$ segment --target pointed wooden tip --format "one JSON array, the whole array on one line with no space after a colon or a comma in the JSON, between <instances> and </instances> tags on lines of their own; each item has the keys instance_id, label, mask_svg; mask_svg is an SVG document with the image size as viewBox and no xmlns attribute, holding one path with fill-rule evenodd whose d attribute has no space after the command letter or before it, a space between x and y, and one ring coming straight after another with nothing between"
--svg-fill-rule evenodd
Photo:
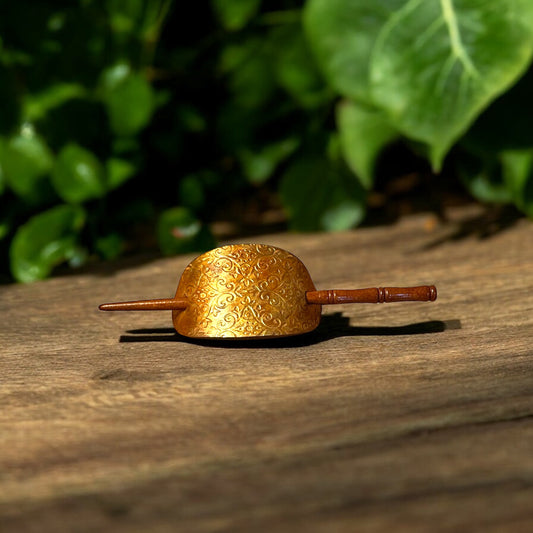
<instances>
[{"instance_id":1,"label":"pointed wooden tip","mask_svg":"<svg viewBox=\"0 0 533 533\"><path fill-rule=\"evenodd\" d=\"M181 310L187 308L187 300L183 298L173 298L171 299L159 299L110 303L105 303L98 306L99 310L106 311L134 311L157 310Z\"/></svg>"}]
</instances>

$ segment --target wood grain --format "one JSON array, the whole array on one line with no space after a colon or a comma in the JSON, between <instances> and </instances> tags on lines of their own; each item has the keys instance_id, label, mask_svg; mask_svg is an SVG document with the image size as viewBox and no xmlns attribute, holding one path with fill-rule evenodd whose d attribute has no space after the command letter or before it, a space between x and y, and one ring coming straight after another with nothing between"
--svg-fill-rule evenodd
<instances>
[{"instance_id":1,"label":"wood grain","mask_svg":"<svg viewBox=\"0 0 533 533\"><path fill-rule=\"evenodd\" d=\"M101 313L96 309L101 302L172 296L181 272L193 256L109 267L29 285L0 287L1 339L0 358L0 530L5 531L431 531L532 531L533 525L533 224L521 220L486 239L465 231L468 213L457 212L448 225L429 231L428 216L411 217L396 226L329 235L271 235L258 240L295 252L308 268L317 288L436 284L440 298L434 303L407 303L378 306L343 305L325 308L320 328L306 336L267 341L236 343L185 340L173 332L170 313Z\"/></svg>"}]
</instances>

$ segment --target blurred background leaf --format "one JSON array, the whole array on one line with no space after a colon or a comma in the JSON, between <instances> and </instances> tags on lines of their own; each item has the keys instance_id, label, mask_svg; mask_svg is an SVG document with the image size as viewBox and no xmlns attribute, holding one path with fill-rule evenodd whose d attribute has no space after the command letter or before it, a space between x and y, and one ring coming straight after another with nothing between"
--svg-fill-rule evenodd
<instances>
[{"instance_id":1,"label":"blurred background leaf","mask_svg":"<svg viewBox=\"0 0 533 533\"><path fill-rule=\"evenodd\" d=\"M54 157L44 140L28 128L30 131L15 135L3 141L0 145L0 162L6 183L12 191L24 201L36 204L48 199L46 176L52 169L54 162Z\"/></svg>"},{"instance_id":2,"label":"blurred background leaf","mask_svg":"<svg viewBox=\"0 0 533 533\"><path fill-rule=\"evenodd\" d=\"M35 281L47 277L54 266L66 260L75 260L83 253L78 244L78 237L85 221L85 211L79 206L60 205L36 215L18 229L14 237L11 249L11 266L13 274L18 281L27 282Z\"/></svg>"},{"instance_id":3,"label":"blurred background leaf","mask_svg":"<svg viewBox=\"0 0 533 533\"><path fill-rule=\"evenodd\" d=\"M82 203L87 200L99 197L105 194L106 190L105 175L103 167L97 157L92 153L79 145L72 143L64 147L58 155L52 174L52 182L58 194L65 202L74 203Z\"/></svg>"},{"instance_id":4,"label":"blurred background leaf","mask_svg":"<svg viewBox=\"0 0 533 533\"><path fill-rule=\"evenodd\" d=\"M152 88L148 82L142 75L134 73L129 73L115 83L110 83L105 92L104 98L112 131L117 135L126 137L135 135L149 123L154 107L154 96Z\"/></svg>"}]
</instances>

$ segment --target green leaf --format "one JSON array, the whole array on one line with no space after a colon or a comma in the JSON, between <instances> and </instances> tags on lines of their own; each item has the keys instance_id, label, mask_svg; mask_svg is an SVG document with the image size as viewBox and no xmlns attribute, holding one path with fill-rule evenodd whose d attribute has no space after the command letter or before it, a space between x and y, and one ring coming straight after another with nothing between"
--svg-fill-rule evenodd
<instances>
[{"instance_id":1,"label":"green leaf","mask_svg":"<svg viewBox=\"0 0 533 533\"><path fill-rule=\"evenodd\" d=\"M533 218L533 150L510 150L502 153L501 158L503 170L504 180L511 191L517 207L529 216Z\"/></svg>"},{"instance_id":2,"label":"green leaf","mask_svg":"<svg viewBox=\"0 0 533 533\"><path fill-rule=\"evenodd\" d=\"M127 72L127 68L123 65L119 65L104 76L104 100L113 132L121 136L133 136L143 129L149 122L155 107L155 100L152 87L142 75L132 72Z\"/></svg>"},{"instance_id":3,"label":"green leaf","mask_svg":"<svg viewBox=\"0 0 533 533\"><path fill-rule=\"evenodd\" d=\"M430 147L431 161L435 170L439 170L445 155L452 145L467 129L486 106L515 82L528 66L533 53L533 3L528 0L494 0L483 2L475 0L420 0L367 2L363 0L310 0L308 23L313 38L318 41L317 51L332 83L346 95L366 100L385 111L392 125L410 138L427 143ZM321 30L318 16L321 12L327 20ZM361 41L364 50L355 49ZM328 9L335 13L327 15Z\"/></svg>"},{"instance_id":4,"label":"green leaf","mask_svg":"<svg viewBox=\"0 0 533 533\"><path fill-rule=\"evenodd\" d=\"M303 156L291 165L282 178L280 189L280 196L288 214L291 229L299 231L340 231L354 227L363 220L365 213L365 192L359 182L348 169L341 165L334 165L326 157L315 155Z\"/></svg>"},{"instance_id":5,"label":"green leaf","mask_svg":"<svg viewBox=\"0 0 533 533\"><path fill-rule=\"evenodd\" d=\"M73 83L58 83L48 87L41 92L27 95L24 101L23 108L23 113L26 118L31 121L35 121L44 117L50 110L60 106L71 99L80 98L86 95L86 91L84 87L79 84Z\"/></svg>"},{"instance_id":6,"label":"green leaf","mask_svg":"<svg viewBox=\"0 0 533 533\"><path fill-rule=\"evenodd\" d=\"M48 184L46 178L52 168L54 161L54 156L43 139L28 128L29 130L0 143L0 163L6 184L21 198L29 203L39 203L48 199Z\"/></svg>"},{"instance_id":7,"label":"green leaf","mask_svg":"<svg viewBox=\"0 0 533 533\"><path fill-rule=\"evenodd\" d=\"M373 185L374 179L374 167L381 150L398 136L398 132L392 128L383 113L348 101L342 101L337 108L337 123L340 135L342 150L348 165L359 178L366 189L370 189Z\"/></svg>"},{"instance_id":8,"label":"green leaf","mask_svg":"<svg viewBox=\"0 0 533 533\"><path fill-rule=\"evenodd\" d=\"M106 185L104 168L96 156L91 152L77 144L71 143L63 148L58 155L52 175L52 182L59 196L66 202L75 204L103 196L106 192Z\"/></svg>"},{"instance_id":9,"label":"green leaf","mask_svg":"<svg viewBox=\"0 0 533 533\"><path fill-rule=\"evenodd\" d=\"M236 31L242 29L251 19L256 13L261 3L261 0L212 0L213 9L224 28L230 31Z\"/></svg>"},{"instance_id":10,"label":"green leaf","mask_svg":"<svg viewBox=\"0 0 533 533\"><path fill-rule=\"evenodd\" d=\"M29 282L46 278L55 266L69 259L76 258L79 254L78 235L83 226L85 218L85 211L79 206L61 205L36 215L18 229L11 244L10 251L11 270L14 277L21 282Z\"/></svg>"},{"instance_id":11,"label":"green leaf","mask_svg":"<svg viewBox=\"0 0 533 533\"><path fill-rule=\"evenodd\" d=\"M118 158L111 158L106 161L107 189L112 190L118 188L136 174L137 170L136 166L129 161Z\"/></svg>"},{"instance_id":12,"label":"green leaf","mask_svg":"<svg viewBox=\"0 0 533 533\"><path fill-rule=\"evenodd\" d=\"M190 252L195 251L204 251L214 247L216 243L208 227L204 225L195 217L191 211L183 207L177 207L166 210L162 213L159 218L157 231L158 239L161 251L166 255L170 255Z\"/></svg>"},{"instance_id":13,"label":"green leaf","mask_svg":"<svg viewBox=\"0 0 533 533\"><path fill-rule=\"evenodd\" d=\"M248 149L243 150L240 155L240 159L247 177L250 182L257 185L264 183L273 173L279 164L289 156L298 147L299 141L295 138L288 138L281 141L264 146L261 150L255 151Z\"/></svg>"}]
</instances>

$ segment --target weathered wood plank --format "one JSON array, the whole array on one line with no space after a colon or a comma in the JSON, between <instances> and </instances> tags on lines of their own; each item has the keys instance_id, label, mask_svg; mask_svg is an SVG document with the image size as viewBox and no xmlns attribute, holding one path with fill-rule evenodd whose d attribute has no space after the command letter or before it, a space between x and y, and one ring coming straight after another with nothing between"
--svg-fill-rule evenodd
<instances>
[{"instance_id":1,"label":"weathered wood plank","mask_svg":"<svg viewBox=\"0 0 533 533\"><path fill-rule=\"evenodd\" d=\"M489 238L447 239L457 227L452 224L428 233L425 217L413 217L392 228L374 228L336 235L274 235L260 239L298 254L309 270L318 289L435 283L439 290L438 302L328 307L319 330L307 336L277 341L233 345L185 341L173 333L169 312L103 314L95 308L103 301L172 296L180 273L192 257L165 259L113 272L103 269L35 284L0 288L0 310L3 324L0 351L0 518L9 530L69 531L120 530L167 531L179 525L186 531L232 530L328 531L433 529L531 530L533 518L533 225L523 220Z\"/></svg>"}]
</instances>

